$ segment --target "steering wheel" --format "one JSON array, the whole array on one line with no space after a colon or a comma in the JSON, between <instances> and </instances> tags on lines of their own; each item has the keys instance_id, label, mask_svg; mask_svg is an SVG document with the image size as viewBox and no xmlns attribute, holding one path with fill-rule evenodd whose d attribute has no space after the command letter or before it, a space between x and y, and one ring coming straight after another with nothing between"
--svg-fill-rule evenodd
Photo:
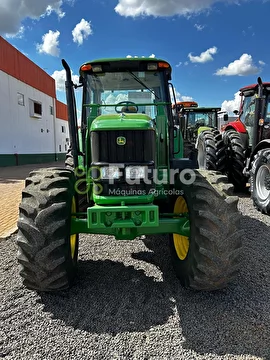
<instances>
[{"instance_id":1,"label":"steering wheel","mask_svg":"<svg viewBox=\"0 0 270 360\"><path fill-rule=\"evenodd\" d=\"M122 113L122 109L121 111L118 111L117 109L120 105L124 105L124 104L128 107L130 105L134 106L136 110L136 112L138 112L138 108L135 104L134 102L128 101L121 101L123 102L119 102L115 107L115 111L118 113ZM129 112L128 110L127 112Z\"/></svg>"}]
</instances>

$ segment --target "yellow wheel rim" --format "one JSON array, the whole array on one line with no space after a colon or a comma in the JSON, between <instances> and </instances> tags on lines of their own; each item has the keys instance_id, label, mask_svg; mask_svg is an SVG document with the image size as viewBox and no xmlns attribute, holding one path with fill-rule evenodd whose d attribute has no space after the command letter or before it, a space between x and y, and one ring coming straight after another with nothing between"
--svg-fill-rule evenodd
<instances>
[{"instance_id":1,"label":"yellow wheel rim","mask_svg":"<svg viewBox=\"0 0 270 360\"><path fill-rule=\"evenodd\" d=\"M189 246L189 239L188 237L177 234L173 234L173 237L174 245L177 255L179 259L184 260L186 257L188 252ZM182 196L179 196L176 201L174 207L174 213L188 213L188 208L187 204L185 200Z\"/></svg>"},{"instance_id":2,"label":"yellow wheel rim","mask_svg":"<svg viewBox=\"0 0 270 360\"><path fill-rule=\"evenodd\" d=\"M77 239L77 235L75 234L70 236L70 242L71 254L73 260L75 256L75 255ZM73 197L72 200L71 213L75 213L76 211L76 204L75 197ZM72 216L72 218L74 218L77 216Z\"/></svg>"}]
</instances>

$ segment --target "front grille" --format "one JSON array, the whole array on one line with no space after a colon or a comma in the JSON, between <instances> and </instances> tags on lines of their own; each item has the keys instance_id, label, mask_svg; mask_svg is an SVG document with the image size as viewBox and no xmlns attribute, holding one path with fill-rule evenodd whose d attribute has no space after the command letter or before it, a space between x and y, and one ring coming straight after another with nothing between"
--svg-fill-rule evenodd
<instances>
[{"instance_id":1,"label":"front grille","mask_svg":"<svg viewBox=\"0 0 270 360\"><path fill-rule=\"evenodd\" d=\"M95 131L91 133L92 159L92 165L98 166L102 164L122 164L126 165L130 164L139 165L146 165L153 170L155 161L156 147L156 142L155 131L151 130L111 130L107 131ZM96 184L99 183L99 189L103 189L101 193L97 190L101 196L137 196L149 194L150 189L153 188L153 184L146 184L142 181L138 184L131 185L126 182L124 176L113 184L108 183L106 180L97 181ZM117 138L125 138L125 145L117 145ZM149 173L149 179L152 177ZM124 172L124 168L120 170Z\"/></svg>"},{"instance_id":2,"label":"front grille","mask_svg":"<svg viewBox=\"0 0 270 360\"><path fill-rule=\"evenodd\" d=\"M92 155L92 163L140 163L153 162L155 158L156 143L155 140L155 132L152 130L111 130L107 131L95 131L91 133ZM117 138L124 137L126 141L125 145L117 145L117 139Z\"/></svg>"}]
</instances>

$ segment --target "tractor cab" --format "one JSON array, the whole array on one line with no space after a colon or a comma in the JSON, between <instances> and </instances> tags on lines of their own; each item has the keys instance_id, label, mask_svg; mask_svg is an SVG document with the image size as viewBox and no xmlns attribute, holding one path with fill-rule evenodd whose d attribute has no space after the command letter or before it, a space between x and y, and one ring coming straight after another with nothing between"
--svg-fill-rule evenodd
<instances>
[{"instance_id":1,"label":"tractor cab","mask_svg":"<svg viewBox=\"0 0 270 360\"><path fill-rule=\"evenodd\" d=\"M198 104L195 102L191 102L181 106L180 109L180 126L184 142L184 155L189 156L190 152L194 149L198 149L198 166L206 169L205 160L201 161L199 160L208 156L206 147L199 144L199 136L207 132L208 136L212 136L208 134L208 133L214 129L217 129L218 123L218 112L222 109L213 107L198 107ZM206 141L204 137L200 140Z\"/></svg>"},{"instance_id":2,"label":"tractor cab","mask_svg":"<svg viewBox=\"0 0 270 360\"><path fill-rule=\"evenodd\" d=\"M193 142L196 142L198 135L203 131L211 129L217 128L218 118L217 114L220 110L220 108L215 108L200 107L196 108L183 108L182 111L186 119L186 131L184 137L186 139Z\"/></svg>"},{"instance_id":3,"label":"tractor cab","mask_svg":"<svg viewBox=\"0 0 270 360\"><path fill-rule=\"evenodd\" d=\"M239 116L239 121L244 125L247 132L248 138L248 147L254 150L258 142L268 139L270 139L270 97L270 83L262 83L261 95L259 95L259 88L258 84L245 87L240 90L243 99L241 109ZM262 98L259 104L257 98L262 95Z\"/></svg>"},{"instance_id":4,"label":"tractor cab","mask_svg":"<svg viewBox=\"0 0 270 360\"><path fill-rule=\"evenodd\" d=\"M156 65L156 71L146 64L142 67L140 72L134 62L125 65L117 66L117 62L112 61L107 63L101 60L99 64L93 62L85 64L80 68L81 79L84 84L84 98L87 105L84 116L88 117L90 113L92 118L97 116L127 113L136 113L145 114L154 119L157 114L157 107L153 104L167 101L164 86L164 74ZM163 66L167 66L166 70L169 70L169 64L162 62Z\"/></svg>"}]
</instances>

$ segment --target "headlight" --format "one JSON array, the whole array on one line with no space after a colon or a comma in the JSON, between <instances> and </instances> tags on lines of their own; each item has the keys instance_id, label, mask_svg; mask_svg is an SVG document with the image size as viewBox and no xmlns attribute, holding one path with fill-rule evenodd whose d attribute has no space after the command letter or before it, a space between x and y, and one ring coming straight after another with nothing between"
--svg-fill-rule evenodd
<instances>
[{"instance_id":1,"label":"headlight","mask_svg":"<svg viewBox=\"0 0 270 360\"><path fill-rule=\"evenodd\" d=\"M101 179L119 179L121 175L121 171L120 171L119 167L115 166L110 166L108 167L101 167L100 170L100 175Z\"/></svg>"},{"instance_id":2,"label":"headlight","mask_svg":"<svg viewBox=\"0 0 270 360\"><path fill-rule=\"evenodd\" d=\"M130 167L126 167L126 178L129 179L143 179L146 177L147 173L147 167L145 166L128 166Z\"/></svg>"}]
</instances>

